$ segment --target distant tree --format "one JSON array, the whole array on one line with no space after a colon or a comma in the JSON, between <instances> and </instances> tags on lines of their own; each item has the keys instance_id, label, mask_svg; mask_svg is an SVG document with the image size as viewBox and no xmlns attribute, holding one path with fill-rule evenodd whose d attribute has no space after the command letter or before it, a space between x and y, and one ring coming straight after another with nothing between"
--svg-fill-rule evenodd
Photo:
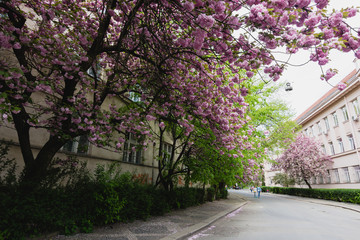
<instances>
[{"instance_id":1,"label":"distant tree","mask_svg":"<svg viewBox=\"0 0 360 240\"><path fill-rule=\"evenodd\" d=\"M288 148L290 144L294 141L300 128L300 126L294 121L287 119L282 119L282 121L278 121L275 126L273 126L269 132L268 136L265 143L264 144L268 150L268 152L271 152L274 156L280 155L281 152Z\"/></svg>"},{"instance_id":2,"label":"distant tree","mask_svg":"<svg viewBox=\"0 0 360 240\"><path fill-rule=\"evenodd\" d=\"M279 170L284 170L288 175L293 177L296 181L304 181L311 190L310 177L323 176L327 173L328 166L333 162L329 156L322 152L319 142L302 134L299 134L293 143L289 145L289 146L277 160L277 164L276 168Z\"/></svg>"},{"instance_id":3,"label":"distant tree","mask_svg":"<svg viewBox=\"0 0 360 240\"><path fill-rule=\"evenodd\" d=\"M294 179L287 174L285 173L278 173L273 177L272 181L273 180L275 184L279 184L285 187L289 187L289 185L294 185L295 183L295 179Z\"/></svg>"}]
</instances>

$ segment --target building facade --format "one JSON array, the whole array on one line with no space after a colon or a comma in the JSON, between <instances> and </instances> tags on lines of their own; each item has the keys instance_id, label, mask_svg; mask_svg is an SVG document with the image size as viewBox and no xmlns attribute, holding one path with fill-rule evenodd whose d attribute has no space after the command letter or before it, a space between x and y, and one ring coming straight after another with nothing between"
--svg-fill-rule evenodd
<instances>
[{"instance_id":1,"label":"building facade","mask_svg":"<svg viewBox=\"0 0 360 240\"><path fill-rule=\"evenodd\" d=\"M151 184L155 184L157 178L159 173L159 156L160 140L155 138L153 143L149 144L145 147L140 148L140 143L132 133L126 133L123 147L116 151L110 147L99 147L90 143L86 135L79 136L67 142L57 153L55 157L61 159L66 159L70 156L86 163L89 170L94 171L98 165L107 165L115 162L121 164L121 171L133 173L134 177L140 179L145 182ZM9 146L8 159L15 159L18 167L16 172L20 173L24 167L24 162L19 143L17 132L13 124L9 122L3 122L0 126L0 144L6 144ZM48 140L50 136L49 132L42 128L32 128L30 131L30 140L33 153L35 157ZM169 133L165 132L161 143L162 155L169 159L173 153L172 149L174 145L173 139ZM119 104L127 104L134 100L129 92L129 99L125 100L113 99L105 100L110 101L106 105L110 105L111 100ZM38 94L34 99L39 102L43 102L44 95ZM154 132L157 133L156 122L148 122ZM179 184L183 183L181 176L179 176ZM114 132L114 139L120 133ZM178 156L176 149L173 156Z\"/></svg>"},{"instance_id":2,"label":"building facade","mask_svg":"<svg viewBox=\"0 0 360 240\"><path fill-rule=\"evenodd\" d=\"M302 131L305 135L315 138L321 143L322 151L331 156L333 163L326 176L313 178L311 180L311 184L313 188L347 188L360 189L360 93L360 72L356 68L341 81L348 86L342 92L335 87L329 91L305 111L296 118L297 123L302 127ZM276 174L270 170L265 171L266 176L266 184L269 186L275 186L271 178ZM305 184L299 187L307 187Z\"/></svg>"}]
</instances>

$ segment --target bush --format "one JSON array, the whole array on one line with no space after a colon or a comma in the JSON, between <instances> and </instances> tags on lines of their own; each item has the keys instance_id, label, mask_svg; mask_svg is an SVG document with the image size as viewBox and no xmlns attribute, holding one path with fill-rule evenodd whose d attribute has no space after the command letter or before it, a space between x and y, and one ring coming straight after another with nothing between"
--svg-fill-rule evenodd
<instances>
[{"instance_id":1,"label":"bush","mask_svg":"<svg viewBox=\"0 0 360 240\"><path fill-rule=\"evenodd\" d=\"M296 188L274 187L268 187L264 186L263 189L265 191L269 190L271 192L279 194L284 194L297 196L304 197L314 198L328 200L343 202L347 202L351 203L360 204L360 189L318 189Z\"/></svg>"},{"instance_id":2,"label":"bush","mask_svg":"<svg viewBox=\"0 0 360 240\"><path fill-rule=\"evenodd\" d=\"M206 200L212 202L214 200L215 196L215 188L211 187L209 187L208 189L207 187L206 194Z\"/></svg>"},{"instance_id":3,"label":"bush","mask_svg":"<svg viewBox=\"0 0 360 240\"><path fill-rule=\"evenodd\" d=\"M176 203L174 207L177 208L181 208L183 209L191 206L198 205L204 202L203 197L204 199L204 191L203 189L195 188L184 187L180 188L175 188L174 193Z\"/></svg>"},{"instance_id":4,"label":"bush","mask_svg":"<svg viewBox=\"0 0 360 240\"><path fill-rule=\"evenodd\" d=\"M220 191L219 195L220 199L227 199L228 195L228 192L226 188L222 189L220 189Z\"/></svg>"},{"instance_id":5,"label":"bush","mask_svg":"<svg viewBox=\"0 0 360 240\"><path fill-rule=\"evenodd\" d=\"M68 235L78 232L91 232L94 226L99 226L115 222L126 222L141 219L145 220L152 215L161 215L173 209L183 208L204 203L204 190L186 187L176 188L170 193L163 190L157 189L150 185L142 184L138 181L133 179L133 173L120 173L120 168L115 164L107 166L98 166L93 176L78 165L78 170L72 169L64 185L58 185L58 181L48 178L47 184L44 184L30 192L19 184L8 184L4 180L0 185L0 239L23 239L27 237L37 236L48 233L57 232ZM58 173L65 173L60 168Z\"/></svg>"}]
</instances>

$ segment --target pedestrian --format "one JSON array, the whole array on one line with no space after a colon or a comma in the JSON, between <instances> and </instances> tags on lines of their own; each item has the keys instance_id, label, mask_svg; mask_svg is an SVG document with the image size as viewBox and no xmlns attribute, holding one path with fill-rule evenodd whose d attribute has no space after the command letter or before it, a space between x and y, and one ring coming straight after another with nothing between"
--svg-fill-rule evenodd
<instances>
[{"instance_id":1,"label":"pedestrian","mask_svg":"<svg viewBox=\"0 0 360 240\"><path fill-rule=\"evenodd\" d=\"M253 186L251 186L250 189L251 193L253 190Z\"/></svg>"},{"instance_id":2,"label":"pedestrian","mask_svg":"<svg viewBox=\"0 0 360 240\"><path fill-rule=\"evenodd\" d=\"M258 198L260 198L260 193L262 190L260 186L258 186L257 189L258 194Z\"/></svg>"}]
</instances>

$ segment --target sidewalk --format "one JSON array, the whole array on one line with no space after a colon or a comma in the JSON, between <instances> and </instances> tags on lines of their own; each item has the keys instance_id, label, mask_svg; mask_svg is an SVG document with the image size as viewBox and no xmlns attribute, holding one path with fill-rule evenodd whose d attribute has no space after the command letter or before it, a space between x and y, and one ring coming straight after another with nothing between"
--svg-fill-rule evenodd
<instances>
[{"instance_id":1,"label":"sidewalk","mask_svg":"<svg viewBox=\"0 0 360 240\"><path fill-rule=\"evenodd\" d=\"M163 216L156 217L152 217L145 221L138 220L128 224L122 223L114 224L101 228L94 229L94 233L84 234L78 234L70 236L57 235L46 239L57 240L128 240L166 240L185 239L193 233L198 231L206 227L218 219L236 210L246 204L246 200L236 194L231 194L230 192L228 199L211 202L208 202L202 205L180 210L173 211Z\"/></svg>"},{"instance_id":2,"label":"sidewalk","mask_svg":"<svg viewBox=\"0 0 360 240\"><path fill-rule=\"evenodd\" d=\"M284 198L288 198L300 201L304 201L316 204L326 205L330 206L337 207L353 211L358 212L360 213L360 205L358 204L347 203L334 201L328 200L318 199L303 197L294 196L290 195L277 194L269 193L264 193L267 194L271 194L274 196L282 197Z\"/></svg>"}]
</instances>

